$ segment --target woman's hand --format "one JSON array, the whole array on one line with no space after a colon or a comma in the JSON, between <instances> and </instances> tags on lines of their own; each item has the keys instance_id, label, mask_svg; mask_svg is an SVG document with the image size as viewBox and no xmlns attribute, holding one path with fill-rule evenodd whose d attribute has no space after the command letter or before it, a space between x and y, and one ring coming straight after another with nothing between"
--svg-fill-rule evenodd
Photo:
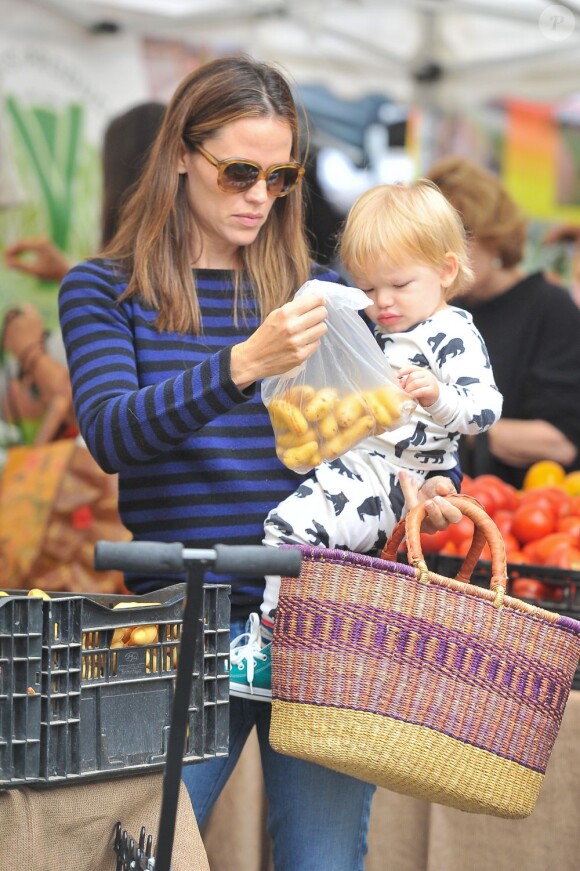
<instances>
[{"instance_id":1,"label":"woman's hand","mask_svg":"<svg viewBox=\"0 0 580 871\"><path fill-rule=\"evenodd\" d=\"M410 510L423 501L426 509L426 516L421 527L423 532L430 533L446 529L450 523L458 523L463 516L461 511L444 497L458 493L451 479L445 476L434 476L425 480L421 488L417 479L407 471L401 470L398 475L405 500L406 508Z\"/></svg>"},{"instance_id":2,"label":"woman's hand","mask_svg":"<svg viewBox=\"0 0 580 871\"><path fill-rule=\"evenodd\" d=\"M319 348L321 338L327 330L325 321L328 314L323 295L312 293L303 295L271 312L251 337L232 348L231 359L231 376L235 384L242 390L257 380L286 372L301 364Z\"/></svg>"},{"instance_id":3,"label":"woman's hand","mask_svg":"<svg viewBox=\"0 0 580 871\"><path fill-rule=\"evenodd\" d=\"M64 254L46 237L23 239L7 247L4 254L5 263L8 267L36 277L43 280L51 280L59 283L68 272L70 265Z\"/></svg>"}]
</instances>

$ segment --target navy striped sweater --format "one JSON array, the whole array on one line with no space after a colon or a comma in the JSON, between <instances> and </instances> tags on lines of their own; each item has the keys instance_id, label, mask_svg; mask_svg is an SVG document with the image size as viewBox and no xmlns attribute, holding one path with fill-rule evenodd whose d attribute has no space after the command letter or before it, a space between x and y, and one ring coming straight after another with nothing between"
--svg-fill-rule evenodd
<instances>
[{"instance_id":1,"label":"navy striped sweater","mask_svg":"<svg viewBox=\"0 0 580 871\"><path fill-rule=\"evenodd\" d=\"M158 332L154 325L157 312L142 305L135 296L121 303L117 302L127 283L115 274L112 263L92 259L73 268L64 279L59 296L60 321L72 380L75 407L80 429L92 455L106 472L119 473L119 507L121 518L135 540L178 541L191 548L207 548L217 544L259 544L263 537L263 522L268 512L298 486L303 478L284 467L276 457L269 416L261 400L259 384L243 392L235 386L230 377L230 347L246 339L259 325L253 300L246 303L245 315L235 327L232 313L233 273L199 269L195 274L203 321L203 336ZM208 574L208 579L232 582L232 604L249 612L261 600L263 577L248 581ZM177 577L128 576L126 585L138 593L177 581ZM335 272L315 265L312 277L335 282L342 280Z\"/></svg>"}]
</instances>

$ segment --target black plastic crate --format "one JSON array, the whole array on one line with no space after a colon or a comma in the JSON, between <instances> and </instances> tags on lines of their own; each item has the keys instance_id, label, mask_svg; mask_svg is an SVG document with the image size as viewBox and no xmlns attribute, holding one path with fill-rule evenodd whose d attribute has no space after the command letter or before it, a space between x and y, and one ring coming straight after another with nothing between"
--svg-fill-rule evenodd
<instances>
[{"instance_id":1,"label":"black plastic crate","mask_svg":"<svg viewBox=\"0 0 580 871\"><path fill-rule=\"evenodd\" d=\"M164 768L169 735L186 585L179 584L143 596L50 594L49 600L14 594L0 602L9 604L0 615L0 662L2 670L0 705L0 752L3 760L0 787L16 786L25 781L38 786L109 778ZM203 613L199 619L183 762L190 763L228 754L229 713L230 589L228 585L208 584L203 586ZM144 626L155 626L156 639L136 646L115 646L116 633ZM138 601L143 607L115 609L115 605ZM27 695L28 686L36 689L36 696ZM28 614L28 624L17 615ZM19 710L20 697L27 708ZM37 618L31 627L30 614Z\"/></svg>"},{"instance_id":2,"label":"black plastic crate","mask_svg":"<svg viewBox=\"0 0 580 871\"><path fill-rule=\"evenodd\" d=\"M36 781L40 774L41 730L41 672L43 617L42 601L22 595L18 597L0 597L0 788L14 787Z\"/></svg>"},{"instance_id":3,"label":"black plastic crate","mask_svg":"<svg viewBox=\"0 0 580 871\"><path fill-rule=\"evenodd\" d=\"M580 621L580 571L543 565L507 563L507 593L544 609L558 613ZM456 576L463 562L463 557L440 554L427 554L425 558L430 570L444 576L452 578ZM530 578L541 583L546 588L532 598L514 594L513 583L520 578ZM489 589L491 577L491 562L487 560L479 560L475 566L471 576L472 583ZM571 685L573 689L580 689L580 662Z\"/></svg>"},{"instance_id":4,"label":"black plastic crate","mask_svg":"<svg viewBox=\"0 0 580 871\"><path fill-rule=\"evenodd\" d=\"M45 647L44 670L46 689L43 700L41 772L46 781L105 778L163 768L167 749L186 585L181 584L138 597L139 603L156 603L143 607L115 610L113 606L135 600L128 596L98 595L45 602ZM229 709L229 587L225 585L204 585L199 642L194 665L184 762L189 763L228 753ZM130 647L114 646L115 631L153 625L158 635L155 641ZM60 614L59 607L71 605L71 610Z\"/></svg>"}]
</instances>

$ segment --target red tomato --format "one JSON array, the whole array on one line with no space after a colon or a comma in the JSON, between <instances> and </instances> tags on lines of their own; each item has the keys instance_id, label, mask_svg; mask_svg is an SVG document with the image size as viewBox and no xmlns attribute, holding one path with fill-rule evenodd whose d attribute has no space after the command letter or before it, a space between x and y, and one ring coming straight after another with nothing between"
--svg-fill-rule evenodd
<instances>
[{"instance_id":1,"label":"red tomato","mask_svg":"<svg viewBox=\"0 0 580 871\"><path fill-rule=\"evenodd\" d=\"M456 551L458 556L465 557L469 550L472 542L471 538L466 538L456 543Z\"/></svg>"},{"instance_id":2,"label":"red tomato","mask_svg":"<svg viewBox=\"0 0 580 871\"><path fill-rule=\"evenodd\" d=\"M513 486L507 483L504 483L504 494L506 505L505 503L504 509L512 511L519 505L519 491Z\"/></svg>"},{"instance_id":3,"label":"red tomato","mask_svg":"<svg viewBox=\"0 0 580 871\"><path fill-rule=\"evenodd\" d=\"M512 583L512 594L517 597L531 599L539 600L560 601L564 596L564 592L563 588L545 584L533 578L523 577L515 579Z\"/></svg>"},{"instance_id":4,"label":"red tomato","mask_svg":"<svg viewBox=\"0 0 580 871\"><path fill-rule=\"evenodd\" d=\"M443 546L440 551L441 554L453 555L457 555L457 550L456 546L454 542L449 539Z\"/></svg>"},{"instance_id":5,"label":"red tomato","mask_svg":"<svg viewBox=\"0 0 580 871\"><path fill-rule=\"evenodd\" d=\"M580 516L572 515L567 515L567 516L559 518L557 522L557 530L563 532L568 533L573 540L575 544L580 545Z\"/></svg>"},{"instance_id":6,"label":"red tomato","mask_svg":"<svg viewBox=\"0 0 580 871\"><path fill-rule=\"evenodd\" d=\"M486 543L485 543L481 552L480 559L490 561L491 559L491 552L488 544Z\"/></svg>"},{"instance_id":7,"label":"red tomato","mask_svg":"<svg viewBox=\"0 0 580 871\"><path fill-rule=\"evenodd\" d=\"M502 480L497 476L489 474L483 474L474 479L474 484L476 488L483 488L492 495L495 503L495 511L511 508L512 509L516 506L518 499L516 489Z\"/></svg>"},{"instance_id":8,"label":"red tomato","mask_svg":"<svg viewBox=\"0 0 580 871\"><path fill-rule=\"evenodd\" d=\"M465 539L456 545L457 555L464 557L467 555L471 546L472 542L471 538ZM489 547L486 542L481 552L479 559L486 560L491 560L491 555Z\"/></svg>"},{"instance_id":9,"label":"red tomato","mask_svg":"<svg viewBox=\"0 0 580 871\"><path fill-rule=\"evenodd\" d=\"M580 516L580 495L574 496L570 499L569 507L570 511L569 513L575 516Z\"/></svg>"},{"instance_id":10,"label":"red tomato","mask_svg":"<svg viewBox=\"0 0 580 871\"><path fill-rule=\"evenodd\" d=\"M526 552L530 551L535 562L542 564L550 564L550 558L555 549L562 545L569 546L573 544L573 540L569 534L565 532L554 532L526 545Z\"/></svg>"},{"instance_id":11,"label":"red tomato","mask_svg":"<svg viewBox=\"0 0 580 871\"><path fill-rule=\"evenodd\" d=\"M529 564L530 561L524 552L520 551L510 551L507 557L507 562L511 564Z\"/></svg>"},{"instance_id":12,"label":"red tomato","mask_svg":"<svg viewBox=\"0 0 580 871\"><path fill-rule=\"evenodd\" d=\"M523 492L520 497L520 504L536 504L545 507L551 507L556 516L564 516L570 513L570 497L564 491L557 487L544 487Z\"/></svg>"},{"instance_id":13,"label":"red tomato","mask_svg":"<svg viewBox=\"0 0 580 871\"><path fill-rule=\"evenodd\" d=\"M513 519L513 513L511 510L503 509L499 509L494 514L493 519L499 530L502 535L511 534Z\"/></svg>"},{"instance_id":14,"label":"red tomato","mask_svg":"<svg viewBox=\"0 0 580 871\"><path fill-rule=\"evenodd\" d=\"M545 508L540 505L534 503L528 504L523 503L515 510L513 518L512 532L520 542L525 543L534 541L553 532L556 525L556 518L550 508Z\"/></svg>"},{"instance_id":15,"label":"red tomato","mask_svg":"<svg viewBox=\"0 0 580 871\"><path fill-rule=\"evenodd\" d=\"M512 552L516 552L520 550L520 545L518 541L514 535L510 533L502 533L502 535L504 542L507 556L509 561L509 556Z\"/></svg>"},{"instance_id":16,"label":"red tomato","mask_svg":"<svg viewBox=\"0 0 580 871\"><path fill-rule=\"evenodd\" d=\"M580 548L563 544L554 549L545 564L574 570L580 570Z\"/></svg>"},{"instance_id":17,"label":"red tomato","mask_svg":"<svg viewBox=\"0 0 580 871\"><path fill-rule=\"evenodd\" d=\"M522 492L519 501L518 508L524 506L533 506L538 507L551 512L554 516L558 515L555 509L553 500L546 494L544 493L543 489L538 489Z\"/></svg>"},{"instance_id":18,"label":"red tomato","mask_svg":"<svg viewBox=\"0 0 580 871\"><path fill-rule=\"evenodd\" d=\"M474 524L472 520L464 515L463 515L459 522L450 524L447 529L448 539L456 545L462 542L466 539L471 540L473 536L474 528Z\"/></svg>"},{"instance_id":19,"label":"red tomato","mask_svg":"<svg viewBox=\"0 0 580 871\"><path fill-rule=\"evenodd\" d=\"M477 484L477 478L471 487L468 495L470 495L477 500L487 513L491 516L499 505L499 503L493 490L485 485Z\"/></svg>"},{"instance_id":20,"label":"red tomato","mask_svg":"<svg viewBox=\"0 0 580 871\"><path fill-rule=\"evenodd\" d=\"M434 533L421 533L420 537L422 549L424 553L438 553L448 540L448 529L444 530L440 530Z\"/></svg>"},{"instance_id":21,"label":"red tomato","mask_svg":"<svg viewBox=\"0 0 580 871\"><path fill-rule=\"evenodd\" d=\"M537 540L522 545L521 550L525 555L529 563L537 564L541 564L542 560L537 550L537 546L541 540Z\"/></svg>"}]
</instances>

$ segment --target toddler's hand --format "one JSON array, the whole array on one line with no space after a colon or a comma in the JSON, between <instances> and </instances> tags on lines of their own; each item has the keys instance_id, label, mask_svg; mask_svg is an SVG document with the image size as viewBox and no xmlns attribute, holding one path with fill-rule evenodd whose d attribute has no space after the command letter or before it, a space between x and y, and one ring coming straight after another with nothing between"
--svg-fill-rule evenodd
<instances>
[{"instance_id":1,"label":"toddler's hand","mask_svg":"<svg viewBox=\"0 0 580 871\"><path fill-rule=\"evenodd\" d=\"M413 398L417 400L422 407L426 408L434 404L439 397L440 390L438 381L434 374L429 370L422 367L413 366L409 366L398 371L397 375L400 385L405 392Z\"/></svg>"},{"instance_id":2,"label":"toddler's hand","mask_svg":"<svg viewBox=\"0 0 580 871\"><path fill-rule=\"evenodd\" d=\"M421 488L415 476L404 470L400 470L398 475L404 497L407 512L421 502L425 502L426 516L422 525L422 532L430 533L447 528L450 523L458 523L462 517L462 512L443 497L457 493L452 480L444 476L436 476L426 479Z\"/></svg>"}]
</instances>

